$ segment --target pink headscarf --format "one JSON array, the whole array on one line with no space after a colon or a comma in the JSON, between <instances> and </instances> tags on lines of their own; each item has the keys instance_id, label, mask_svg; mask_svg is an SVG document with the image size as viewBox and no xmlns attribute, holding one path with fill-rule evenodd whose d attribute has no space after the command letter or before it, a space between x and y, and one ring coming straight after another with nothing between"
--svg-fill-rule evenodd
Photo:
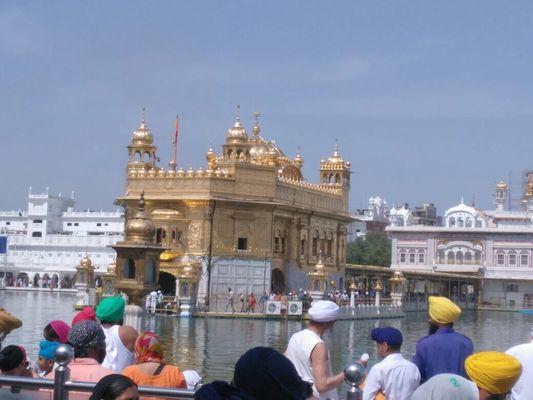
<instances>
[{"instance_id":1,"label":"pink headscarf","mask_svg":"<svg viewBox=\"0 0 533 400\"><path fill-rule=\"evenodd\" d=\"M49 323L56 333L58 335L60 343L64 344L65 343L67 342L67 337L69 332L71 328L64 322L59 320L55 320Z\"/></svg>"}]
</instances>

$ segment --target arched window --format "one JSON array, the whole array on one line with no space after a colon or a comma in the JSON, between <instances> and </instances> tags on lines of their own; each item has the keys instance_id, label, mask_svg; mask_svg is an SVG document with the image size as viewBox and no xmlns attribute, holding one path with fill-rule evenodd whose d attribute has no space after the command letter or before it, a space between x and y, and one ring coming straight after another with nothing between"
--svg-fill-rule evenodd
<instances>
[{"instance_id":1,"label":"arched window","mask_svg":"<svg viewBox=\"0 0 533 400\"><path fill-rule=\"evenodd\" d=\"M124 262L123 273L123 278L126 279L135 279L135 262L133 259L129 258Z\"/></svg>"},{"instance_id":2,"label":"arched window","mask_svg":"<svg viewBox=\"0 0 533 400\"><path fill-rule=\"evenodd\" d=\"M417 263L420 264L424 264L425 262L425 251L420 251L418 254L418 258Z\"/></svg>"},{"instance_id":3,"label":"arched window","mask_svg":"<svg viewBox=\"0 0 533 400\"><path fill-rule=\"evenodd\" d=\"M464 259L464 255L462 251L457 251L456 254L456 264L463 264Z\"/></svg>"},{"instance_id":4,"label":"arched window","mask_svg":"<svg viewBox=\"0 0 533 400\"><path fill-rule=\"evenodd\" d=\"M481 253L480 251L476 251L474 257L476 266L477 265L481 265Z\"/></svg>"},{"instance_id":5,"label":"arched window","mask_svg":"<svg viewBox=\"0 0 533 400\"><path fill-rule=\"evenodd\" d=\"M464 226L464 222L463 218L459 217L457 220L457 223L458 227L462 227Z\"/></svg>"},{"instance_id":6,"label":"arched window","mask_svg":"<svg viewBox=\"0 0 533 400\"><path fill-rule=\"evenodd\" d=\"M510 252L509 253L509 257L508 262L509 266L516 266L517 262L517 256L516 252L512 251Z\"/></svg>"},{"instance_id":7,"label":"arched window","mask_svg":"<svg viewBox=\"0 0 533 400\"><path fill-rule=\"evenodd\" d=\"M522 252L520 255L520 266L523 267L528 267L529 265L529 254L525 252Z\"/></svg>"},{"instance_id":8,"label":"arched window","mask_svg":"<svg viewBox=\"0 0 533 400\"><path fill-rule=\"evenodd\" d=\"M440 250L439 249L437 259L438 257L438 263L441 264L445 264L445 252L442 250Z\"/></svg>"},{"instance_id":9,"label":"arched window","mask_svg":"<svg viewBox=\"0 0 533 400\"><path fill-rule=\"evenodd\" d=\"M454 217L450 217L449 220L449 227L455 227L455 219Z\"/></svg>"},{"instance_id":10,"label":"arched window","mask_svg":"<svg viewBox=\"0 0 533 400\"><path fill-rule=\"evenodd\" d=\"M405 226L405 222L403 217L398 217L397 220L397 226Z\"/></svg>"},{"instance_id":11,"label":"arched window","mask_svg":"<svg viewBox=\"0 0 533 400\"><path fill-rule=\"evenodd\" d=\"M227 151L227 158L231 160L233 156L233 152L231 149Z\"/></svg>"},{"instance_id":12,"label":"arched window","mask_svg":"<svg viewBox=\"0 0 533 400\"><path fill-rule=\"evenodd\" d=\"M300 254L301 256L305 256L306 252L306 239L304 238L302 238L300 242Z\"/></svg>"},{"instance_id":13,"label":"arched window","mask_svg":"<svg viewBox=\"0 0 533 400\"><path fill-rule=\"evenodd\" d=\"M400 263L406 263L406 254L407 254L405 250L401 250L399 254L400 258Z\"/></svg>"},{"instance_id":14,"label":"arched window","mask_svg":"<svg viewBox=\"0 0 533 400\"><path fill-rule=\"evenodd\" d=\"M339 184L341 183L340 174L338 173L336 174L335 175L335 184Z\"/></svg>"},{"instance_id":15,"label":"arched window","mask_svg":"<svg viewBox=\"0 0 533 400\"><path fill-rule=\"evenodd\" d=\"M324 173L322 177L322 182L323 184L327 184L328 183L327 180L327 174Z\"/></svg>"},{"instance_id":16,"label":"arched window","mask_svg":"<svg viewBox=\"0 0 533 400\"><path fill-rule=\"evenodd\" d=\"M447 254L447 264L455 264L455 253L453 251L449 251Z\"/></svg>"},{"instance_id":17,"label":"arched window","mask_svg":"<svg viewBox=\"0 0 533 400\"><path fill-rule=\"evenodd\" d=\"M143 155L143 157L142 161L146 163L150 162L151 156L149 152L145 152Z\"/></svg>"},{"instance_id":18,"label":"arched window","mask_svg":"<svg viewBox=\"0 0 533 400\"><path fill-rule=\"evenodd\" d=\"M162 228L158 228L156 231L156 243L160 243L162 242L163 234L163 230Z\"/></svg>"},{"instance_id":19,"label":"arched window","mask_svg":"<svg viewBox=\"0 0 533 400\"><path fill-rule=\"evenodd\" d=\"M134 153L133 161L137 163L141 162L142 157L140 152L138 151Z\"/></svg>"},{"instance_id":20,"label":"arched window","mask_svg":"<svg viewBox=\"0 0 533 400\"><path fill-rule=\"evenodd\" d=\"M409 263L411 264L415 264L416 260L415 256L416 258L415 252L414 250L410 250L409 253Z\"/></svg>"},{"instance_id":21,"label":"arched window","mask_svg":"<svg viewBox=\"0 0 533 400\"><path fill-rule=\"evenodd\" d=\"M502 251L498 252L497 251L496 257L496 261L497 265L501 266L505 265L505 256L504 252L500 252Z\"/></svg>"},{"instance_id":22,"label":"arched window","mask_svg":"<svg viewBox=\"0 0 533 400\"><path fill-rule=\"evenodd\" d=\"M465 256L464 261L465 264L472 264L472 253L470 251L466 251L468 252L465 252Z\"/></svg>"},{"instance_id":23,"label":"arched window","mask_svg":"<svg viewBox=\"0 0 533 400\"><path fill-rule=\"evenodd\" d=\"M469 227L468 228L472 227L472 220L471 218L467 218L466 220L465 227Z\"/></svg>"},{"instance_id":24,"label":"arched window","mask_svg":"<svg viewBox=\"0 0 533 400\"><path fill-rule=\"evenodd\" d=\"M328 182L330 185L333 181L333 174L329 174L328 181Z\"/></svg>"}]
</instances>

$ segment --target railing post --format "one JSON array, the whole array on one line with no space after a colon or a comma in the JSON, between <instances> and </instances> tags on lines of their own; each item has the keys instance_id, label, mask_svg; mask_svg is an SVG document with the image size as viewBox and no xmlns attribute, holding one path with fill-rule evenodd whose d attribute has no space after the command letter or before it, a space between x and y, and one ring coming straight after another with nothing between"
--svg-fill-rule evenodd
<instances>
[{"instance_id":1,"label":"railing post","mask_svg":"<svg viewBox=\"0 0 533 400\"><path fill-rule=\"evenodd\" d=\"M345 381L350 387L347 392L346 396L346 400L362 400L362 392L359 386L363 381L365 376L365 370L364 366L358 363L356 363L347 366L344 371L345 377Z\"/></svg>"},{"instance_id":2,"label":"railing post","mask_svg":"<svg viewBox=\"0 0 533 400\"><path fill-rule=\"evenodd\" d=\"M74 356L74 352L73 348L68 345L61 345L56 349L55 356L55 360L58 365L55 371L54 387L53 400L68 400L68 391L66 390L65 383L70 380L70 370L67 365L73 360Z\"/></svg>"}]
</instances>

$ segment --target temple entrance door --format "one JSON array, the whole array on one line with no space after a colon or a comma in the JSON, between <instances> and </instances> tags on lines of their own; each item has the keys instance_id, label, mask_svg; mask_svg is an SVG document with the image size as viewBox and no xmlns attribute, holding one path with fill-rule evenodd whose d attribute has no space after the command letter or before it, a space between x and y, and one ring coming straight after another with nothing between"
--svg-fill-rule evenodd
<instances>
[{"instance_id":1,"label":"temple entrance door","mask_svg":"<svg viewBox=\"0 0 533 400\"><path fill-rule=\"evenodd\" d=\"M286 290L285 289L285 278L283 272L277 268L272 269L272 276L271 285L272 291L279 293L281 293Z\"/></svg>"},{"instance_id":2,"label":"temple entrance door","mask_svg":"<svg viewBox=\"0 0 533 400\"><path fill-rule=\"evenodd\" d=\"M167 272L161 271L159 274L159 284L164 295L169 296L175 296L176 286L176 278L171 274Z\"/></svg>"}]
</instances>

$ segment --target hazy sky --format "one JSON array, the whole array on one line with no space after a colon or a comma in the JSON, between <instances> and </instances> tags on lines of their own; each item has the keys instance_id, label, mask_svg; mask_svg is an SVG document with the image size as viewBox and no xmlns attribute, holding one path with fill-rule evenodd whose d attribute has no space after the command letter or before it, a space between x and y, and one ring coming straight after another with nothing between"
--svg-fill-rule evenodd
<instances>
[{"instance_id":1,"label":"hazy sky","mask_svg":"<svg viewBox=\"0 0 533 400\"><path fill-rule=\"evenodd\" d=\"M291 157L301 145L306 179L317 181L319 160L330 155L337 138L344 158L353 162L351 209L364 207L370 195L379 194L391 203L436 202L440 212L461 200L470 201L475 194L479 207L490 207L494 182L512 172L517 185L523 169L532 167L533 131L533 2L529 1L211 1L4 1L0 2L0 101L1 185L0 210L24 207L28 185L41 192L48 185L54 193L77 191L78 208L111 209L114 198L122 193L125 180L126 149L132 130L138 126L141 107L147 107L147 119L164 165L169 162L175 113L181 116L179 157L182 167L205 167L205 152L211 142L219 152L227 129L233 122L236 104L240 104L242 119L250 133L254 110L261 112L262 135L273 140Z\"/></svg>"}]
</instances>

